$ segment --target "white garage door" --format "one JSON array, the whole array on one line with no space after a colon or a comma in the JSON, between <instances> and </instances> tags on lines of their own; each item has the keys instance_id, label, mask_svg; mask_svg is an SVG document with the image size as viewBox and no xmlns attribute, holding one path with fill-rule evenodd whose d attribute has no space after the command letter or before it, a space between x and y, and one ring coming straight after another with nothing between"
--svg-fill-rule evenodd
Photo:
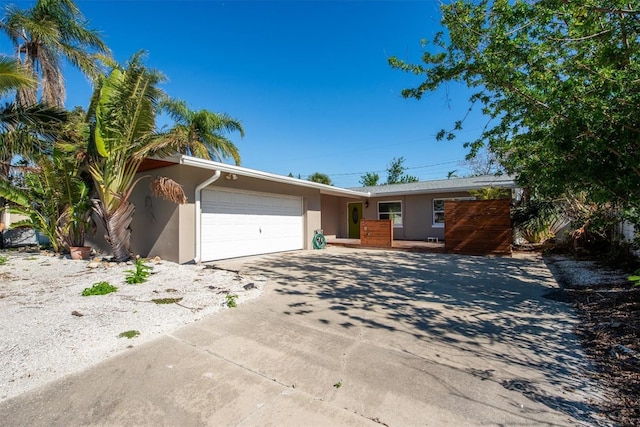
<instances>
[{"instance_id":1,"label":"white garage door","mask_svg":"<svg viewBox=\"0 0 640 427\"><path fill-rule=\"evenodd\" d=\"M262 193L243 192L223 190L206 190L202 191L201 257L202 261L207 261L291 250L303 249L303 225L302 198Z\"/></svg>"}]
</instances>

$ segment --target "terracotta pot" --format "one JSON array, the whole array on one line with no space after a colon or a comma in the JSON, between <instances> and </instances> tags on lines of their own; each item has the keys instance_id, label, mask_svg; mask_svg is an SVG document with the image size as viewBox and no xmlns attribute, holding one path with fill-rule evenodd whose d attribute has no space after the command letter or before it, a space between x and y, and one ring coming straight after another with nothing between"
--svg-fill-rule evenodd
<instances>
[{"instance_id":1,"label":"terracotta pot","mask_svg":"<svg viewBox=\"0 0 640 427\"><path fill-rule=\"evenodd\" d=\"M85 260L89 259L91 252L91 247L85 246L81 246L83 247L70 247L70 251L71 259L76 260Z\"/></svg>"}]
</instances>

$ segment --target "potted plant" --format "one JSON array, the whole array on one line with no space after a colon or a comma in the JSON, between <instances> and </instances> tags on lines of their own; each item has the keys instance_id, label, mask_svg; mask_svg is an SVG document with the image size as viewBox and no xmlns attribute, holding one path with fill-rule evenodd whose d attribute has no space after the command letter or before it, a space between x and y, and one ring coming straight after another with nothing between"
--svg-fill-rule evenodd
<instances>
[{"instance_id":1,"label":"potted plant","mask_svg":"<svg viewBox=\"0 0 640 427\"><path fill-rule=\"evenodd\" d=\"M88 231L93 230L94 226L91 216L91 201L89 195L89 188L87 184L80 180L73 182L78 189L73 194L78 197L68 206L63 214L60 229L60 238L68 248L72 259L81 259L85 260L89 258L91 251L91 246L85 246L85 239Z\"/></svg>"}]
</instances>

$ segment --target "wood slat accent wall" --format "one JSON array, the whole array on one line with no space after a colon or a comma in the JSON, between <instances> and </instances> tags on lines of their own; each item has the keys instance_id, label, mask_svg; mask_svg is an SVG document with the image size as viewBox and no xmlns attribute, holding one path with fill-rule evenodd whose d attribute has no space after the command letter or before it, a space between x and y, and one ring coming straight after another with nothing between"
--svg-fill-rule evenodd
<instances>
[{"instance_id":1,"label":"wood slat accent wall","mask_svg":"<svg viewBox=\"0 0 640 427\"><path fill-rule=\"evenodd\" d=\"M452 253L486 255L487 254L510 255L512 250L512 232L510 214L510 199L501 199L499 200L452 201L445 201L445 250Z\"/></svg>"},{"instance_id":2,"label":"wood slat accent wall","mask_svg":"<svg viewBox=\"0 0 640 427\"><path fill-rule=\"evenodd\" d=\"M393 237L393 225L391 220L368 220L362 219L360 223L360 232L361 246L376 247L383 247L388 248L392 247Z\"/></svg>"}]
</instances>

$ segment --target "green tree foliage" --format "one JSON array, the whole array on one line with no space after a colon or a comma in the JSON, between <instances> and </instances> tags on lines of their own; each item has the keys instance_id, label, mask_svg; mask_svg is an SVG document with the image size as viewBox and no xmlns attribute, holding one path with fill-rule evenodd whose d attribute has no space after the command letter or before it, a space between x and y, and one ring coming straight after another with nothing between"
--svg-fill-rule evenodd
<instances>
[{"instance_id":1,"label":"green tree foliage","mask_svg":"<svg viewBox=\"0 0 640 427\"><path fill-rule=\"evenodd\" d=\"M481 189L477 190L470 190L469 193L475 197L480 200L487 200L500 199L511 198L511 190L502 188L499 187L491 186L489 187L485 187Z\"/></svg>"},{"instance_id":2,"label":"green tree foliage","mask_svg":"<svg viewBox=\"0 0 640 427\"><path fill-rule=\"evenodd\" d=\"M106 238L117 261L125 261L131 257L131 224L135 207L128 199L138 182L147 176L137 177L136 174L144 158L156 155L161 156L174 153L179 148L172 144L175 140L164 138L156 133L156 113L159 101L166 96L157 86L164 78L158 71L147 69L141 62L142 53L137 53L129 62L125 68L115 67L109 75L101 78L94 92L87 116L91 127L89 146L89 171L94 183L97 199L94 204L94 210L106 231ZM154 194L177 203L183 203L187 200L181 187L170 179L158 177L152 181L151 188Z\"/></svg>"},{"instance_id":3,"label":"green tree foliage","mask_svg":"<svg viewBox=\"0 0 640 427\"><path fill-rule=\"evenodd\" d=\"M160 104L160 108L166 111L175 123L165 137L169 140L173 140L172 145L178 146L181 153L210 160L224 161L225 158L232 158L236 165L240 165L240 154L234 143L223 134L236 131L243 137L245 132L240 122L223 113L216 113L205 110L192 111L187 106L185 102L180 100L166 99Z\"/></svg>"},{"instance_id":4,"label":"green tree foliage","mask_svg":"<svg viewBox=\"0 0 640 427\"><path fill-rule=\"evenodd\" d=\"M73 153L65 152L56 147L51 156L41 156L35 165L29 166L19 186L6 180L0 180L0 196L11 203L10 212L26 215L27 219L13 224L14 227L27 226L36 229L50 240L53 250L57 252L67 250L71 246L82 246L87 232L91 226L90 215L91 209L88 185L80 178L80 164Z\"/></svg>"},{"instance_id":5,"label":"green tree foliage","mask_svg":"<svg viewBox=\"0 0 640 427\"><path fill-rule=\"evenodd\" d=\"M65 60L91 79L95 79L100 73L100 59L109 61L110 53L97 31L88 28L88 23L78 8L72 0L38 0L32 8L24 10L14 5L7 6L3 21L0 27L13 43L16 57L28 73L40 81L42 102L49 106L64 107L65 87L62 72L62 61ZM24 106L35 104L37 100L38 86L28 86L19 88L17 98L17 103Z\"/></svg>"},{"instance_id":6,"label":"green tree foliage","mask_svg":"<svg viewBox=\"0 0 640 427\"><path fill-rule=\"evenodd\" d=\"M328 175L322 173L316 172L312 174L306 179L309 181L320 183L328 185L333 185L331 180Z\"/></svg>"},{"instance_id":7,"label":"green tree foliage","mask_svg":"<svg viewBox=\"0 0 640 427\"><path fill-rule=\"evenodd\" d=\"M58 134L61 125L67 118L67 113L55 107L48 107L39 103L28 106L21 106L13 102L5 102L0 109L0 179L8 180L12 169L12 162L16 156L29 159L42 153L50 152L52 148L52 143ZM18 62L4 57L0 57L0 97L4 97L17 90L24 88L37 87L37 82L30 74L25 72Z\"/></svg>"},{"instance_id":8,"label":"green tree foliage","mask_svg":"<svg viewBox=\"0 0 640 427\"><path fill-rule=\"evenodd\" d=\"M377 186L379 183L379 177L378 173L372 172L366 172L365 175L362 175L360 181L361 185L365 187L370 186Z\"/></svg>"},{"instance_id":9,"label":"green tree foliage","mask_svg":"<svg viewBox=\"0 0 640 427\"><path fill-rule=\"evenodd\" d=\"M386 184L391 184L406 183L417 182L418 180L416 177L405 174L406 167L403 166L405 159L403 156L398 158L393 158L387 170L387 180Z\"/></svg>"},{"instance_id":10,"label":"green tree foliage","mask_svg":"<svg viewBox=\"0 0 640 427\"><path fill-rule=\"evenodd\" d=\"M447 32L437 35L431 44L426 44L421 64L411 64L393 57L388 60L392 67L421 76L425 80L416 87L403 90L403 96L418 99L448 82L460 82L475 90L469 102L479 105L485 115L492 119L477 140L467 142L472 154L487 143L508 173L517 175L520 184L545 197L560 195L567 192L584 192L594 202L610 202L626 208L637 208L640 201L640 117L640 9L636 3L624 0L596 1L539 0L534 2L519 0L457 0L441 6L442 23ZM464 123L458 120L451 131L440 131L439 138L452 139Z\"/></svg>"}]
</instances>

